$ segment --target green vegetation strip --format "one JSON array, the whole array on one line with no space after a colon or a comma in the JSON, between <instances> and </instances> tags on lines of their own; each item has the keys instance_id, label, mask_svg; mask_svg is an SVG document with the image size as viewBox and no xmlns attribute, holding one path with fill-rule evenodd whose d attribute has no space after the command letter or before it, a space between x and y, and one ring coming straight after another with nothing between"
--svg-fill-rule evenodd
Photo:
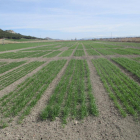
<instances>
[{"instance_id":1,"label":"green vegetation strip","mask_svg":"<svg viewBox=\"0 0 140 140\"><path fill-rule=\"evenodd\" d=\"M68 50L72 50L76 48L77 47L77 43L76 42L73 46L68 49Z\"/></svg>"},{"instance_id":2,"label":"green vegetation strip","mask_svg":"<svg viewBox=\"0 0 140 140\"><path fill-rule=\"evenodd\" d=\"M0 54L0 58L3 59L11 58L12 59L16 59L20 58L29 57L33 55L39 53L37 52L23 52L20 51L16 52L11 52Z\"/></svg>"},{"instance_id":3,"label":"green vegetation strip","mask_svg":"<svg viewBox=\"0 0 140 140\"><path fill-rule=\"evenodd\" d=\"M56 50L60 49L55 47L58 45L54 45L54 47L52 44L51 46L47 46L39 47L30 49L22 50L25 51L40 51L43 50L41 51L50 50Z\"/></svg>"},{"instance_id":4,"label":"green vegetation strip","mask_svg":"<svg viewBox=\"0 0 140 140\"><path fill-rule=\"evenodd\" d=\"M60 117L62 120L65 125L67 123L67 119L70 115L74 120L74 118L81 119L85 119L83 118L89 115L98 115L98 112L93 95L93 94L90 81L90 74L88 66L86 61L84 60L71 60L69 63L67 68L59 83L58 84L55 89L54 92L50 98L46 107L42 112L41 115L41 117L43 120L48 119L55 120L56 117Z\"/></svg>"},{"instance_id":5,"label":"green vegetation strip","mask_svg":"<svg viewBox=\"0 0 140 140\"><path fill-rule=\"evenodd\" d=\"M12 69L21 65L25 63L25 61L20 61L22 62L12 62L7 64L0 67L0 74L1 74Z\"/></svg>"},{"instance_id":6,"label":"green vegetation strip","mask_svg":"<svg viewBox=\"0 0 140 140\"><path fill-rule=\"evenodd\" d=\"M140 64L137 62L131 59L125 58L112 58L112 60L113 60L129 71L139 78L140 78Z\"/></svg>"},{"instance_id":7,"label":"green vegetation strip","mask_svg":"<svg viewBox=\"0 0 140 140\"><path fill-rule=\"evenodd\" d=\"M31 62L28 64L26 64L16 69L5 74L1 76L0 77L0 90L4 89L6 87L22 77L29 73L44 63L45 62L40 62L34 61L36 62Z\"/></svg>"},{"instance_id":8,"label":"green vegetation strip","mask_svg":"<svg viewBox=\"0 0 140 140\"><path fill-rule=\"evenodd\" d=\"M71 55L73 51L74 50L68 50L64 51L61 55L58 56L60 57L64 57L71 56Z\"/></svg>"},{"instance_id":9,"label":"green vegetation strip","mask_svg":"<svg viewBox=\"0 0 140 140\"><path fill-rule=\"evenodd\" d=\"M41 51L27 52L17 51L19 52L12 52L0 54L0 58L4 59L8 58L15 59L29 57L27 58L32 57L40 57L46 54L52 52L50 51Z\"/></svg>"},{"instance_id":10,"label":"green vegetation strip","mask_svg":"<svg viewBox=\"0 0 140 140\"><path fill-rule=\"evenodd\" d=\"M51 52L52 51L37 51L39 52L29 57L40 57L47 54Z\"/></svg>"},{"instance_id":11,"label":"green vegetation strip","mask_svg":"<svg viewBox=\"0 0 140 140\"><path fill-rule=\"evenodd\" d=\"M7 63L8 62L0 62L0 67Z\"/></svg>"},{"instance_id":12,"label":"green vegetation strip","mask_svg":"<svg viewBox=\"0 0 140 140\"><path fill-rule=\"evenodd\" d=\"M93 63L96 69L98 74L101 78L102 82L103 82L104 86L109 94L110 98L113 100L115 105L119 110L123 117L124 117L128 114L126 112L137 117L137 115L140 111L140 87L135 81L131 80L128 76L121 72L119 68L106 59L102 58L98 59L96 59L92 60Z\"/></svg>"},{"instance_id":13,"label":"green vegetation strip","mask_svg":"<svg viewBox=\"0 0 140 140\"><path fill-rule=\"evenodd\" d=\"M53 51L53 52L43 57L54 57L58 55L58 54L62 52L60 51Z\"/></svg>"},{"instance_id":14,"label":"green vegetation strip","mask_svg":"<svg viewBox=\"0 0 140 140\"><path fill-rule=\"evenodd\" d=\"M33 47L37 46L50 44L50 42L41 42L37 43L19 43L9 44L1 45L0 43L0 51L4 51L13 50L20 49L24 48Z\"/></svg>"},{"instance_id":15,"label":"green vegetation strip","mask_svg":"<svg viewBox=\"0 0 140 140\"><path fill-rule=\"evenodd\" d=\"M86 50L87 49L91 49L89 50L94 49L89 45L91 44L84 44Z\"/></svg>"},{"instance_id":16,"label":"green vegetation strip","mask_svg":"<svg viewBox=\"0 0 140 140\"><path fill-rule=\"evenodd\" d=\"M8 118L18 116L18 121L21 122L25 117L25 116L29 114L32 108L36 105L37 101L41 98L42 95L45 91L54 78L55 78L66 62L66 60L57 60L59 61L54 61L50 62L47 66L44 67L39 71L31 77L30 77L27 79L22 83L12 92L4 96L0 99L0 114L4 121L8 116Z\"/></svg>"},{"instance_id":17,"label":"green vegetation strip","mask_svg":"<svg viewBox=\"0 0 140 140\"><path fill-rule=\"evenodd\" d=\"M101 55L99 53L92 49L93 50L86 50L89 55Z\"/></svg>"},{"instance_id":18,"label":"green vegetation strip","mask_svg":"<svg viewBox=\"0 0 140 140\"><path fill-rule=\"evenodd\" d=\"M83 45L81 44L79 44L77 48L78 49L83 49Z\"/></svg>"},{"instance_id":19,"label":"green vegetation strip","mask_svg":"<svg viewBox=\"0 0 140 140\"><path fill-rule=\"evenodd\" d=\"M97 51L104 55L113 55L117 53L111 51L108 49L96 49Z\"/></svg>"},{"instance_id":20,"label":"green vegetation strip","mask_svg":"<svg viewBox=\"0 0 140 140\"><path fill-rule=\"evenodd\" d=\"M84 50L76 50L74 54L74 56L84 56L85 54Z\"/></svg>"},{"instance_id":21,"label":"green vegetation strip","mask_svg":"<svg viewBox=\"0 0 140 140\"><path fill-rule=\"evenodd\" d=\"M132 54L139 55L140 54L140 50L138 49L133 49L130 48L126 49L108 49L111 51L118 54L123 55L134 55Z\"/></svg>"},{"instance_id":22,"label":"green vegetation strip","mask_svg":"<svg viewBox=\"0 0 140 140\"><path fill-rule=\"evenodd\" d=\"M136 61L140 61L140 57L135 57L137 58L131 58Z\"/></svg>"}]
</instances>

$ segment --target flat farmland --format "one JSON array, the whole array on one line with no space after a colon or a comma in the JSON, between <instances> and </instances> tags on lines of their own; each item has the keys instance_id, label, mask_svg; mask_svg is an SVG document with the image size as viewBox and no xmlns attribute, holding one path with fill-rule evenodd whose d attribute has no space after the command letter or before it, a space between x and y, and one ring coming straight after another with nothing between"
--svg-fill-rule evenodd
<instances>
[{"instance_id":1,"label":"flat farmland","mask_svg":"<svg viewBox=\"0 0 140 140\"><path fill-rule=\"evenodd\" d=\"M133 139L138 140L140 139L140 116L139 118L140 110L140 47L139 49L140 44L130 43L105 42L87 41L61 41L57 42L47 42L12 44L0 45L0 139L4 140L8 139L12 140L17 139L33 139L37 140L42 139L67 140L65 139L79 140L120 140L124 139L131 140Z\"/></svg>"}]
</instances>

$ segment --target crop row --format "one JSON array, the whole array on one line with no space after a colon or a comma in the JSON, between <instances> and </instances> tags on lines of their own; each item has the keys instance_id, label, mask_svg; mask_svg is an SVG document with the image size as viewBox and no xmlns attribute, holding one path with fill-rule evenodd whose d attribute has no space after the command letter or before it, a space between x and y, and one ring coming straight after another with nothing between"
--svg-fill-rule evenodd
<instances>
[{"instance_id":1,"label":"crop row","mask_svg":"<svg viewBox=\"0 0 140 140\"><path fill-rule=\"evenodd\" d=\"M78 44L79 43L75 43L75 44L71 46L68 50L72 50L76 48Z\"/></svg>"},{"instance_id":2,"label":"crop row","mask_svg":"<svg viewBox=\"0 0 140 140\"><path fill-rule=\"evenodd\" d=\"M53 44L49 42L42 42L38 43L34 42L36 43L18 43L10 44L0 45L0 51L4 51L13 50L20 49L24 48L35 47L39 45L39 46L44 45L49 45ZM54 42L52 43L54 44ZM58 44L57 42L56 44Z\"/></svg>"},{"instance_id":3,"label":"crop row","mask_svg":"<svg viewBox=\"0 0 140 140\"><path fill-rule=\"evenodd\" d=\"M51 50L55 50L60 49L55 47L58 46L62 46L59 44L54 44L56 45L52 45L39 47L29 49L21 50L24 51L38 51L41 50L39 51Z\"/></svg>"},{"instance_id":4,"label":"crop row","mask_svg":"<svg viewBox=\"0 0 140 140\"><path fill-rule=\"evenodd\" d=\"M74 56L84 56L85 54L84 50L77 50L74 52Z\"/></svg>"},{"instance_id":5,"label":"crop row","mask_svg":"<svg viewBox=\"0 0 140 140\"><path fill-rule=\"evenodd\" d=\"M116 54L125 55L133 55L134 54L139 55L140 53L139 49L134 49L128 48L126 49L96 49L97 51L104 55L112 55Z\"/></svg>"},{"instance_id":6,"label":"crop row","mask_svg":"<svg viewBox=\"0 0 140 140\"><path fill-rule=\"evenodd\" d=\"M104 55L113 55L117 53L110 51L112 50L106 49L96 49L98 52Z\"/></svg>"},{"instance_id":7,"label":"crop row","mask_svg":"<svg viewBox=\"0 0 140 140\"><path fill-rule=\"evenodd\" d=\"M46 54L50 52L51 51L42 51L44 52L40 51L30 52L25 52L20 51L16 52L11 52L0 54L0 58L4 59L8 58L15 59L19 58L32 57L39 57Z\"/></svg>"},{"instance_id":8,"label":"crop row","mask_svg":"<svg viewBox=\"0 0 140 140\"><path fill-rule=\"evenodd\" d=\"M140 50L138 49L134 49L129 48L125 49L108 49L111 51L117 54L124 55L130 55L134 54L139 55L140 54Z\"/></svg>"},{"instance_id":9,"label":"crop row","mask_svg":"<svg viewBox=\"0 0 140 140\"><path fill-rule=\"evenodd\" d=\"M86 50L87 49L91 49L89 50L93 49L91 45L89 44L87 44L83 43Z\"/></svg>"},{"instance_id":10,"label":"crop row","mask_svg":"<svg viewBox=\"0 0 140 140\"><path fill-rule=\"evenodd\" d=\"M49 54L44 56L45 57L54 57L58 55L58 54L62 52L60 51L53 51L53 52Z\"/></svg>"},{"instance_id":11,"label":"crop row","mask_svg":"<svg viewBox=\"0 0 140 140\"><path fill-rule=\"evenodd\" d=\"M12 62L7 64L0 67L0 74L1 74L7 71L17 67L25 63L25 61L22 61L18 62Z\"/></svg>"},{"instance_id":12,"label":"crop row","mask_svg":"<svg viewBox=\"0 0 140 140\"><path fill-rule=\"evenodd\" d=\"M64 51L61 55L58 56L60 57L64 57L71 56L71 55L73 51L74 50L68 50Z\"/></svg>"},{"instance_id":13,"label":"crop row","mask_svg":"<svg viewBox=\"0 0 140 140\"><path fill-rule=\"evenodd\" d=\"M136 47L140 47L140 43L136 43L128 42L109 42L105 41L104 43L102 40L103 43L115 45L124 46Z\"/></svg>"},{"instance_id":14,"label":"crop row","mask_svg":"<svg viewBox=\"0 0 140 140\"><path fill-rule=\"evenodd\" d=\"M44 63L45 62L40 62L34 61L36 62L31 62L20 67L1 76L0 77L0 90L4 89L6 87L22 77L29 73Z\"/></svg>"},{"instance_id":15,"label":"crop row","mask_svg":"<svg viewBox=\"0 0 140 140\"><path fill-rule=\"evenodd\" d=\"M35 105L47 88L52 81L57 75L58 73L62 68L66 62L66 60L59 60L57 61L53 61L44 67L31 77L28 78L22 83L12 92L4 96L0 99L0 111L3 118L8 118L18 116L19 121L21 121L23 120L25 116L29 114L31 110Z\"/></svg>"},{"instance_id":16,"label":"crop row","mask_svg":"<svg viewBox=\"0 0 140 140\"><path fill-rule=\"evenodd\" d=\"M93 63L96 69L98 74L101 78L102 82L103 82L104 86L109 94L109 95L114 102L115 106L118 108L122 115L123 116L125 117L127 115L126 111L127 112L132 115L137 116L137 112L138 114L140 111L140 87L135 81L131 80L128 76L121 72L119 68L117 67L112 63L106 59L102 58L98 59L96 59L92 60Z\"/></svg>"},{"instance_id":17,"label":"crop row","mask_svg":"<svg viewBox=\"0 0 140 140\"><path fill-rule=\"evenodd\" d=\"M137 58L133 58L133 60L138 61L140 61L140 57L135 57Z\"/></svg>"},{"instance_id":18,"label":"crop row","mask_svg":"<svg viewBox=\"0 0 140 140\"><path fill-rule=\"evenodd\" d=\"M86 116L90 115L98 115L98 112L93 95L91 86L90 81L90 75L87 63L85 60L71 60L68 65L65 72L55 89L54 92L50 98L46 107L42 112L41 115L41 117L43 120L48 119L55 120L56 117L60 117L65 125L66 122L67 124L67 119L70 115L73 119L82 119Z\"/></svg>"},{"instance_id":19,"label":"crop row","mask_svg":"<svg viewBox=\"0 0 140 140\"><path fill-rule=\"evenodd\" d=\"M0 67L6 64L8 62L0 62Z\"/></svg>"},{"instance_id":20,"label":"crop row","mask_svg":"<svg viewBox=\"0 0 140 140\"><path fill-rule=\"evenodd\" d=\"M79 44L78 45L77 49L83 49L83 45L81 43Z\"/></svg>"},{"instance_id":21,"label":"crop row","mask_svg":"<svg viewBox=\"0 0 140 140\"><path fill-rule=\"evenodd\" d=\"M98 52L93 49L91 50L86 50L89 55L100 55Z\"/></svg>"},{"instance_id":22,"label":"crop row","mask_svg":"<svg viewBox=\"0 0 140 140\"><path fill-rule=\"evenodd\" d=\"M125 58L112 58L112 60L113 60L129 71L139 78L140 78L140 64L137 62L131 59Z\"/></svg>"}]
</instances>

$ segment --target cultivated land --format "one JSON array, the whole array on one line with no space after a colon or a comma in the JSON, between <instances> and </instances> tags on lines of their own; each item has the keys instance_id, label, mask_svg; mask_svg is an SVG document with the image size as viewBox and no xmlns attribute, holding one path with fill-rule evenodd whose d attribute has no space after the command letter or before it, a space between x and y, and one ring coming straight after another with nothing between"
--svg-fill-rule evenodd
<instances>
[{"instance_id":1,"label":"cultivated land","mask_svg":"<svg viewBox=\"0 0 140 140\"><path fill-rule=\"evenodd\" d=\"M0 45L0 139L2 140L11 139L9 140L22 139L37 140L42 139L65 140L67 139L74 140L140 140L140 116L139 118L140 111L140 44L136 43L132 43L84 41L75 41L63 42L58 42L21 43Z\"/></svg>"}]
</instances>

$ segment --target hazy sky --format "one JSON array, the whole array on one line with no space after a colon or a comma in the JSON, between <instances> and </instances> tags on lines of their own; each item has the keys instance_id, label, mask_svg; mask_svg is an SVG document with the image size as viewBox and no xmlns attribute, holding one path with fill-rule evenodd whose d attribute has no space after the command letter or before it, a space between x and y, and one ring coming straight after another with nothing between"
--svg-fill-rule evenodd
<instances>
[{"instance_id":1,"label":"hazy sky","mask_svg":"<svg viewBox=\"0 0 140 140\"><path fill-rule=\"evenodd\" d=\"M110 37L112 31L112 36L140 36L140 0L82 0L0 0L0 28L4 30L11 29L19 33L26 35L30 35L38 37L47 37L65 39L72 39L76 37L77 39L81 38L98 37Z\"/></svg>"}]
</instances>

